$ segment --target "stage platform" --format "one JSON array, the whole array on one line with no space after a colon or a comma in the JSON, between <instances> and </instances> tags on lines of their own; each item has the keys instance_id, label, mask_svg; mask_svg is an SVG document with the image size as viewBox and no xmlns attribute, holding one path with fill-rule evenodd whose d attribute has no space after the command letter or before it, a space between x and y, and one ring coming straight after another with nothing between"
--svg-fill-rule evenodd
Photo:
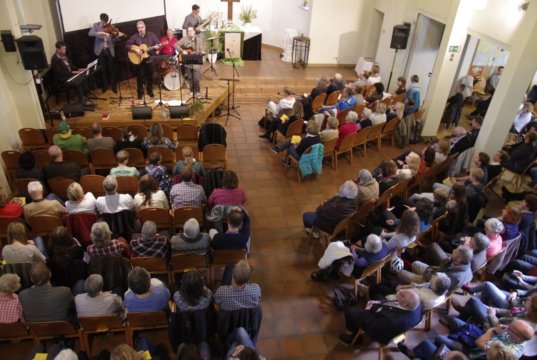
<instances>
[{"instance_id":1,"label":"stage platform","mask_svg":"<svg viewBox=\"0 0 537 360\"><path fill-rule=\"evenodd\" d=\"M84 116L68 118L68 122L73 126L89 126L96 122L104 126L110 126L123 127L135 124L140 124L150 126L151 122L158 121L173 127L183 123L194 123L200 125L209 120L220 103L226 105L228 93L228 89L226 80L207 79L201 78L201 93L199 98L204 104L203 110L189 118L181 119L171 119L169 111L166 107L166 120L163 120L162 109L158 104L159 100L159 93L158 86L154 85L154 92L155 98L150 98L146 95L146 104L154 109L152 119L142 120L133 120L131 107L143 105L143 100L136 100L136 78L120 82L121 94L123 98L120 105L119 92L116 94L110 90L102 94L100 89L93 90L93 95L101 99L90 99L95 105L95 111L86 111ZM171 91L162 87L162 102L174 101L177 106L182 94L183 103L190 98L190 90L185 87L182 91L176 90ZM62 96L58 105L55 97L49 97L48 102L50 108L53 113L61 110L66 103L65 97ZM75 91L71 91L71 102L76 101ZM109 114L109 120L102 120L102 114ZM207 94L209 99L205 99L207 87ZM234 85L230 84L230 90ZM133 97L131 99L131 87ZM192 104L191 100L186 104Z\"/></svg>"}]
</instances>

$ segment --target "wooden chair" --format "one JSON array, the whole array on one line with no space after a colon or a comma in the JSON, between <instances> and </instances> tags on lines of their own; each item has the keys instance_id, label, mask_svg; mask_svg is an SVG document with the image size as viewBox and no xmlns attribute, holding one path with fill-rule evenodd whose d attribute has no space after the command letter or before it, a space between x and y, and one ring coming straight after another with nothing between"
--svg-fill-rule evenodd
<instances>
[{"instance_id":1,"label":"wooden chair","mask_svg":"<svg viewBox=\"0 0 537 360\"><path fill-rule=\"evenodd\" d=\"M394 144L394 140L395 142L394 133L396 128L400 121L398 118L395 118L386 123L382 131L380 136L382 142L382 139L386 137L390 137L390 143L393 148Z\"/></svg>"},{"instance_id":2,"label":"wooden chair","mask_svg":"<svg viewBox=\"0 0 537 360\"><path fill-rule=\"evenodd\" d=\"M27 220L31 228L31 232L33 237L41 236L44 237L49 237L51 233L56 227L65 225L58 217L49 215L37 215L32 217Z\"/></svg>"},{"instance_id":3,"label":"wooden chair","mask_svg":"<svg viewBox=\"0 0 537 360\"><path fill-rule=\"evenodd\" d=\"M112 168L117 166L115 155L113 150L107 149L98 149L91 151L90 156L91 162L92 174L95 174L95 170L102 169L108 170Z\"/></svg>"},{"instance_id":4,"label":"wooden chair","mask_svg":"<svg viewBox=\"0 0 537 360\"><path fill-rule=\"evenodd\" d=\"M54 145L53 139L55 134L57 133L57 130L54 128L46 128L45 131L48 143L49 146Z\"/></svg>"},{"instance_id":5,"label":"wooden chair","mask_svg":"<svg viewBox=\"0 0 537 360\"><path fill-rule=\"evenodd\" d=\"M136 135L139 140L142 141L148 136L148 130L146 126L142 125L131 125L130 124L129 129L134 135Z\"/></svg>"},{"instance_id":6,"label":"wooden chair","mask_svg":"<svg viewBox=\"0 0 537 360\"><path fill-rule=\"evenodd\" d=\"M364 103L360 104L357 104L354 109L353 111L357 113L360 118L360 113L361 115L363 111L366 107L366 104Z\"/></svg>"},{"instance_id":7,"label":"wooden chair","mask_svg":"<svg viewBox=\"0 0 537 360\"><path fill-rule=\"evenodd\" d=\"M285 134L284 134L278 130L274 133L273 141L273 145L277 145L277 140L278 134L281 134L285 139L289 139L294 135L301 135L304 123L302 119L297 119L289 125L287 129Z\"/></svg>"},{"instance_id":8,"label":"wooden chair","mask_svg":"<svg viewBox=\"0 0 537 360\"><path fill-rule=\"evenodd\" d=\"M381 360L383 357L383 353L388 349L389 351L389 343L387 344L378 343L379 347L378 348L378 359ZM393 342L397 344L404 341L406 338L406 332L404 333L399 335L391 339L390 343ZM364 330L360 329L355 336L349 346L353 348L359 338L365 334ZM360 350L364 350L366 348L361 347Z\"/></svg>"},{"instance_id":9,"label":"wooden chair","mask_svg":"<svg viewBox=\"0 0 537 360\"><path fill-rule=\"evenodd\" d=\"M372 128L373 127L367 127L357 132L357 137L356 135L355 141L353 145L353 148L363 147L363 152L364 158L366 157L367 141L370 132Z\"/></svg>"},{"instance_id":10,"label":"wooden chair","mask_svg":"<svg viewBox=\"0 0 537 360\"><path fill-rule=\"evenodd\" d=\"M11 151L3 151L1 155L3 160L6 167L8 182L11 183L16 179L15 174L19 167L18 160L19 162L20 153L21 152L9 150Z\"/></svg>"},{"instance_id":11,"label":"wooden chair","mask_svg":"<svg viewBox=\"0 0 537 360\"><path fill-rule=\"evenodd\" d=\"M61 198L63 200L67 200L67 188L70 184L74 182L74 180L69 178L57 177L58 178L53 178L48 180L47 182L51 193L55 194Z\"/></svg>"},{"instance_id":12,"label":"wooden chair","mask_svg":"<svg viewBox=\"0 0 537 360\"><path fill-rule=\"evenodd\" d=\"M324 93L317 95L312 101L312 106L311 104L312 111L313 113L317 113L319 110L324 104L327 96L326 93Z\"/></svg>"},{"instance_id":13,"label":"wooden chair","mask_svg":"<svg viewBox=\"0 0 537 360\"><path fill-rule=\"evenodd\" d=\"M2 247L4 244L4 239L7 239L7 228L12 221L13 223L13 219L11 218L0 218L0 243Z\"/></svg>"},{"instance_id":14,"label":"wooden chair","mask_svg":"<svg viewBox=\"0 0 537 360\"><path fill-rule=\"evenodd\" d=\"M205 168L226 168L227 158L227 154L226 147L221 144L206 144L203 149L203 164Z\"/></svg>"},{"instance_id":15,"label":"wooden chair","mask_svg":"<svg viewBox=\"0 0 537 360\"><path fill-rule=\"evenodd\" d=\"M195 218L198 222L201 228L203 224L203 212L202 208L194 206L185 206L177 208L173 211L173 215L172 226L173 230L176 231L183 228L185 222L191 218Z\"/></svg>"},{"instance_id":16,"label":"wooden chair","mask_svg":"<svg viewBox=\"0 0 537 360\"><path fill-rule=\"evenodd\" d=\"M162 124L161 125L163 129L163 133L164 137L166 137L173 141L174 139L174 132L173 128L170 125Z\"/></svg>"},{"instance_id":17,"label":"wooden chair","mask_svg":"<svg viewBox=\"0 0 537 360\"><path fill-rule=\"evenodd\" d=\"M124 333L126 337L126 328L118 316L98 316L94 317L79 317L78 319L81 327L80 330L80 336L83 348L87 351L89 356L92 356L91 352L90 335L94 335L114 333Z\"/></svg>"},{"instance_id":18,"label":"wooden chair","mask_svg":"<svg viewBox=\"0 0 537 360\"><path fill-rule=\"evenodd\" d=\"M85 192L91 192L95 197L102 196L106 194L103 187L103 182L106 177L99 175L83 175L80 180L80 184Z\"/></svg>"},{"instance_id":19,"label":"wooden chair","mask_svg":"<svg viewBox=\"0 0 537 360\"><path fill-rule=\"evenodd\" d=\"M93 136L91 128L87 127L76 127L72 128L72 134L78 134L86 138L87 139L92 138Z\"/></svg>"},{"instance_id":20,"label":"wooden chair","mask_svg":"<svg viewBox=\"0 0 537 360\"><path fill-rule=\"evenodd\" d=\"M335 154L335 149L337 142L338 138L337 137L323 143L324 146L323 159L331 157L331 168L335 170L335 159L336 155Z\"/></svg>"},{"instance_id":21,"label":"wooden chair","mask_svg":"<svg viewBox=\"0 0 537 360\"><path fill-rule=\"evenodd\" d=\"M405 93L403 93L398 95L392 96L392 102L390 103L395 104L399 102L403 102L404 101Z\"/></svg>"},{"instance_id":22,"label":"wooden chair","mask_svg":"<svg viewBox=\"0 0 537 360\"><path fill-rule=\"evenodd\" d=\"M122 130L121 129L117 127L108 126L102 128L102 135L105 137L111 137L116 141L122 138L123 134Z\"/></svg>"},{"instance_id":23,"label":"wooden chair","mask_svg":"<svg viewBox=\"0 0 537 360\"><path fill-rule=\"evenodd\" d=\"M380 101L382 103L386 105L386 107L388 107L392 104L393 98L392 96L389 96L385 98Z\"/></svg>"},{"instance_id":24,"label":"wooden chair","mask_svg":"<svg viewBox=\"0 0 537 360\"><path fill-rule=\"evenodd\" d=\"M145 168L146 164L145 158L143 153L141 149L135 148L126 148L122 150L128 151L129 155L129 160L127 165L130 166L138 168ZM157 151L161 151L160 150L165 147L157 147Z\"/></svg>"},{"instance_id":25,"label":"wooden chair","mask_svg":"<svg viewBox=\"0 0 537 360\"><path fill-rule=\"evenodd\" d=\"M377 203L377 199L371 199L361 205L359 209L350 216L349 221L345 230L346 234L345 238L350 238L352 234L353 227L361 228L365 228L370 214L375 207Z\"/></svg>"},{"instance_id":26,"label":"wooden chair","mask_svg":"<svg viewBox=\"0 0 537 360\"><path fill-rule=\"evenodd\" d=\"M235 265L238 261L247 259L247 254L246 250L242 249L236 249L232 250L211 250L210 254L211 256L211 266L210 264L211 272L211 279L214 289L215 281L215 273L217 269L223 269L227 265Z\"/></svg>"},{"instance_id":27,"label":"wooden chair","mask_svg":"<svg viewBox=\"0 0 537 360\"><path fill-rule=\"evenodd\" d=\"M155 311L151 312L128 312L127 317L126 336L127 344L132 347L134 344L134 331L141 331L159 329L168 329L169 324L168 319L166 312L162 311Z\"/></svg>"},{"instance_id":28,"label":"wooden chair","mask_svg":"<svg viewBox=\"0 0 537 360\"><path fill-rule=\"evenodd\" d=\"M385 124L383 123L372 126L367 139L367 143L374 141L376 141L377 145L377 151L381 152L381 136L382 130Z\"/></svg>"},{"instance_id":29,"label":"wooden chair","mask_svg":"<svg viewBox=\"0 0 537 360\"><path fill-rule=\"evenodd\" d=\"M301 180L302 178L299 166L299 160L298 160L292 156L289 156L290 167L288 167L284 167L285 172L287 172L289 168L291 167L296 168L297 172L297 179L298 183L301 183ZM303 154L308 154L311 152L312 148L310 147L308 147L308 148L304 150Z\"/></svg>"},{"instance_id":30,"label":"wooden chair","mask_svg":"<svg viewBox=\"0 0 537 360\"><path fill-rule=\"evenodd\" d=\"M179 124L177 127L177 139L179 143L182 143L193 144L197 145L198 139L199 128L197 125L191 124Z\"/></svg>"},{"instance_id":31,"label":"wooden chair","mask_svg":"<svg viewBox=\"0 0 537 360\"><path fill-rule=\"evenodd\" d=\"M39 129L31 128L21 128L18 132L20 138L23 146L24 150L45 149L49 146L43 130Z\"/></svg>"},{"instance_id":32,"label":"wooden chair","mask_svg":"<svg viewBox=\"0 0 537 360\"><path fill-rule=\"evenodd\" d=\"M28 178L22 178L18 179L14 180L15 189L14 193L18 193L25 194L27 193L27 188L29 183L35 181L39 181L38 179ZM43 185L44 195L46 194L46 190L44 186Z\"/></svg>"},{"instance_id":33,"label":"wooden chair","mask_svg":"<svg viewBox=\"0 0 537 360\"><path fill-rule=\"evenodd\" d=\"M371 96L375 93L376 89L374 85L375 84L371 84L364 88L366 89L364 95L363 93L364 98L367 98Z\"/></svg>"},{"instance_id":34,"label":"wooden chair","mask_svg":"<svg viewBox=\"0 0 537 360\"><path fill-rule=\"evenodd\" d=\"M147 156L154 152L159 152L161 155L162 161L161 159L161 164L166 167L168 171L171 171L172 169L175 164L173 156L173 153L169 148L165 147L152 147L148 149L147 150Z\"/></svg>"},{"instance_id":35,"label":"wooden chair","mask_svg":"<svg viewBox=\"0 0 537 360\"><path fill-rule=\"evenodd\" d=\"M28 330L25 325L24 325L19 321L14 323L8 324L2 324L0 327L0 341L21 342L19 341L25 340L32 339L32 336Z\"/></svg>"},{"instance_id":36,"label":"wooden chair","mask_svg":"<svg viewBox=\"0 0 537 360\"><path fill-rule=\"evenodd\" d=\"M371 276L375 277L374 283L378 285L381 283L382 275L382 269L386 262L391 258L391 254L388 255L372 264L366 267L362 272L359 278L354 281L354 288L355 298L358 299L359 297L359 285L365 280Z\"/></svg>"},{"instance_id":37,"label":"wooden chair","mask_svg":"<svg viewBox=\"0 0 537 360\"><path fill-rule=\"evenodd\" d=\"M513 192L520 192L520 190L522 186L522 182L524 177L527 176L529 169L535 165L536 161L535 160L530 162L522 172L518 172L502 167L502 170L500 174L500 180L504 175L509 173L513 175L513 179L509 182L514 183L514 188Z\"/></svg>"},{"instance_id":38,"label":"wooden chair","mask_svg":"<svg viewBox=\"0 0 537 360\"><path fill-rule=\"evenodd\" d=\"M89 163L87 155L84 152L76 150L64 150L63 153L63 158L65 162L73 162L77 164L81 169L89 167Z\"/></svg>"},{"instance_id":39,"label":"wooden chair","mask_svg":"<svg viewBox=\"0 0 537 360\"><path fill-rule=\"evenodd\" d=\"M30 330L35 342L37 343L43 340L55 339L60 337L64 338L77 339L81 342L81 347L84 351L88 350L83 347L84 344L79 330L75 329L71 323L67 321L48 321L46 322L34 322L29 324Z\"/></svg>"},{"instance_id":40,"label":"wooden chair","mask_svg":"<svg viewBox=\"0 0 537 360\"><path fill-rule=\"evenodd\" d=\"M335 149L335 168L337 171L338 163L338 156L341 154L349 152L350 156L350 163L352 167L353 158L353 154L352 150L358 136L358 133L354 133L350 135L349 135L344 138L343 139L338 149Z\"/></svg>"},{"instance_id":41,"label":"wooden chair","mask_svg":"<svg viewBox=\"0 0 537 360\"><path fill-rule=\"evenodd\" d=\"M169 210L167 210L160 208L152 207L148 207L150 208L145 208L141 209L138 213L138 218L142 225L148 220L154 221L158 229L170 229L171 219Z\"/></svg>"},{"instance_id":42,"label":"wooden chair","mask_svg":"<svg viewBox=\"0 0 537 360\"><path fill-rule=\"evenodd\" d=\"M326 106L330 106L334 105L338 102L339 98L341 95L341 91L338 90L333 92L327 97L325 104Z\"/></svg>"},{"instance_id":43,"label":"wooden chair","mask_svg":"<svg viewBox=\"0 0 537 360\"><path fill-rule=\"evenodd\" d=\"M341 112L338 112L337 117L338 120L340 125L343 124L347 116L350 111L350 109L347 109Z\"/></svg>"},{"instance_id":44,"label":"wooden chair","mask_svg":"<svg viewBox=\"0 0 537 360\"><path fill-rule=\"evenodd\" d=\"M195 269L201 272L206 274L207 283L210 284L210 274L209 269L208 258L207 254L187 253L176 253L172 255L170 262L170 283L172 287L176 284L176 274L183 273Z\"/></svg>"},{"instance_id":45,"label":"wooden chair","mask_svg":"<svg viewBox=\"0 0 537 360\"><path fill-rule=\"evenodd\" d=\"M145 256L143 257L131 257L131 263L133 267L139 266L145 269L153 276L160 276L165 275L167 283L171 286L172 282L168 267L168 262L166 258L162 258L153 256Z\"/></svg>"},{"instance_id":46,"label":"wooden chair","mask_svg":"<svg viewBox=\"0 0 537 360\"><path fill-rule=\"evenodd\" d=\"M116 178L118 185L117 192L120 193L125 193L130 194L133 198L138 192L138 187L139 181L137 177L133 176L117 176Z\"/></svg>"},{"instance_id":47,"label":"wooden chair","mask_svg":"<svg viewBox=\"0 0 537 360\"><path fill-rule=\"evenodd\" d=\"M44 149L39 149L37 150L33 150L32 153L34 155L36 168L37 167L42 167L50 162L50 157L48 153L48 150Z\"/></svg>"}]
</instances>

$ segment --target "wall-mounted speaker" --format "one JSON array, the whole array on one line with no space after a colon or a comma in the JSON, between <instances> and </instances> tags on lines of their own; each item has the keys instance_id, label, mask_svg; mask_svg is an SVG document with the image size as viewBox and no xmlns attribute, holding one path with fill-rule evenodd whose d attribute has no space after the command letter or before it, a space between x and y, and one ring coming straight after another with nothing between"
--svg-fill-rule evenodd
<instances>
[{"instance_id":1,"label":"wall-mounted speaker","mask_svg":"<svg viewBox=\"0 0 537 360\"><path fill-rule=\"evenodd\" d=\"M410 32L410 25L398 25L394 26L392 34L391 45L390 43L390 48L395 49L401 50L402 49L406 49L407 44Z\"/></svg>"},{"instance_id":2,"label":"wall-mounted speaker","mask_svg":"<svg viewBox=\"0 0 537 360\"><path fill-rule=\"evenodd\" d=\"M14 38L10 30L2 30L0 33L2 43L6 52L16 52L16 48Z\"/></svg>"},{"instance_id":3,"label":"wall-mounted speaker","mask_svg":"<svg viewBox=\"0 0 537 360\"><path fill-rule=\"evenodd\" d=\"M180 118L189 117L190 115L190 107L187 105L181 105L179 106L169 106L170 116L170 118Z\"/></svg>"},{"instance_id":4,"label":"wall-mounted speaker","mask_svg":"<svg viewBox=\"0 0 537 360\"><path fill-rule=\"evenodd\" d=\"M132 117L134 120L141 119L152 119L152 108L148 106L133 106L132 109Z\"/></svg>"},{"instance_id":5,"label":"wall-mounted speaker","mask_svg":"<svg viewBox=\"0 0 537 360\"><path fill-rule=\"evenodd\" d=\"M17 43L23 64L24 68L27 70L39 70L48 68L48 64L45 53L43 44L42 39L37 36L30 35L28 36L24 36L18 39L17 38Z\"/></svg>"}]
</instances>

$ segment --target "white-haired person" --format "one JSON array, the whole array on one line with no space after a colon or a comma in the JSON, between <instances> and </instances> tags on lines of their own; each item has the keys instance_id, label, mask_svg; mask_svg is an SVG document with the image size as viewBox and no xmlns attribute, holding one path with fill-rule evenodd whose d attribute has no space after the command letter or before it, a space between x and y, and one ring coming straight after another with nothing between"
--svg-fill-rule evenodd
<instances>
[{"instance_id":1,"label":"white-haired person","mask_svg":"<svg viewBox=\"0 0 537 360\"><path fill-rule=\"evenodd\" d=\"M347 217L359 208L356 199L358 192L358 186L353 182L349 180L340 186L338 194L319 205L315 212L305 212L303 215L303 222L306 232L311 233L317 239L320 235L319 231L324 231L330 233L332 233L339 222Z\"/></svg>"},{"instance_id":2,"label":"white-haired person","mask_svg":"<svg viewBox=\"0 0 537 360\"><path fill-rule=\"evenodd\" d=\"M130 242L131 251L132 257L152 257L167 258L169 251L169 245L167 237L157 232L157 227L155 222L147 219L143 224L140 234L134 234Z\"/></svg>"},{"instance_id":3,"label":"white-haired person","mask_svg":"<svg viewBox=\"0 0 537 360\"><path fill-rule=\"evenodd\" d=\"M194 217L185 222L183 228L183 232L176 234L171 237L170 244L173 251L176 252L189 253L206 254L209 248L210 242L211 240L209 234L200 231L200 227L198 222Z\"/></svg>"},{"instance_id":4,"label":"white-haired person","mask_svg":"<svg viewBox=\"0 0 537 360\"><path fill-rule=\"evenodd\" d=\"M118 194L117 191L118 185L117 181L116 176L108 175L103 182L103 187L107 195L98 197L96 201L96 208L100 214L112 214L127 210L134 211L133 198L128 194Z\"/></svg>"},{"instance_id":5,"label":"white-haired person","mask_svg":"<svg viewBox=\"0 0 537 360\"><path fill-rule=\"evenodd\" d=\"M408 285L401 285L397 286L397 290L404 289L412 289L419 297L424 311L425 310L430 310L441 304L445 301L447 293L451 286L451 280L445 273L439 272L432 275L428 283L412 283ZM385 298L391 302L395 299L395 295L389 295Z\"/></svg>"},{"instance_id":6,"label":"white-haired person","mask_svg":"<svg viewBox=\"0 0 537 360\"><path fill-rule=\"evenodd\" d=\"M67 196L69 200L65 202L66 209L69 214L80 213L96 213L96 200L93 194L89 192L84 193L84 191L80 184L75 181L68 186L67 191Z\"/></svg>"},{"instance_id":7,"label":"white-haired person","mask_svg":"<svg viewBox=\"0 0 537 360\"><path fill-rule=\"evenodd\" d=\"M56 200L50 200L48 197L44 199L43 195L44 191L43 186L39 181L33 181L29 183L28 182L27 191L33 201L25 205L24 206L24 216L27 223L31 217L41 215L48 215L57 217L61 219L67 212L65 208L62 203Z\"/></svg>"},{"instance_id":8,"label":"white-haired person","mask_svg":"<svg viewBox=\"0 0 537 360\"><path fill-rule=\"evenodd\" d=\"M342 91L340 97L338 101L335 105L331 106L324 106L319 109L319 113L321 113L327 116L336 116L341 113L347 110L352 110L355 108L357 101L354 95L354 90L349 87L345 87Z\"/></svg>"},{"instance_id":9,"label":"white-haired person","mask_svg":"<svg viewBox=\"0 0 537 360\"><path fill-rule=\"evenodd\" d=\"M103 292L103 277L99 274L90 274L84 283L84 293L76 295L74 299L78 317L85 317L108 316L117 315L122 317L124 313L122 298L111 292Z\"/></svg>"},{"instance_id":10,"label":"white-haired person","mask_svg":"<svg viewBox=\"0 0 537 360\"><path fill-rule=\"evenodd\" d=\"M320 136L321 140L322 143L326 143L328 141L333 139L337 139L339 136L339 122L337 118L332 116L327 118L327 125L325 129L320 132Z\"/></svg>"},{"instance_id":11,"label":"white-haired person","mask_svg":"<svg viewBox=\"0 0 537 360\"><path fill-rule=\"evenodd\" d=\"M300 158L306 149L321 142L319 134L319 126L315 120L308 120L306 127L306 135L298 144L293 144L291 140L288 140L281 144L277 146L273 146L269 149L275 153L278 154L283 151L287 150L285 158L282 162L283 165L288 166L289 162L288 163L290 155L297 160L300 160Z\"/></svg>"},{"instance_id":12,"label":"white-haired person","mask_svg":"<svg viewBox=\"0 0 537 360\"><path fill-rule=\"evenodd\" d=\"M0 324L11 324L23 319L23 310L16 293L20 289L21 285L19 275L7 273L0 276Z\"/></svg>"},{"instance_id":13,"label":"white-haired person","mask_svg":"<svg viewBox=\"0 0 537 360\"><path fill-rule=\"evenodd\" d=\"M370 171L366 169L361 169L358 174L358 178L355 182L358 188L358 197L357 195L358 207L370 200L377 199L379 196L379 184L377 180L373 177Z\"/></svg>"},{"instance_id":14,"label":"white-haired person","mask_svg":"<svg viewBox=\"0 0 537 360\"><path fill-rule=\"evenodd\" d=\"M387 109L386 105L383 103L378 103L375 107L374 111L368 108L365 108L362 113L362 118L360 121L360 127L363 128L371 126L374 126L379 124L386 123L387 119L386 113Z\"/></svg>"},{"instance_id":15,"label":"white-haired person","mask_svg":"<svg viewBox=\"0 0 537 360\"><path fill-rule=\"evenodd\" d=\"M102 256L106 255L111 256L122 256L130 259L130 249L125 239L121 238L116 239L112 239L112 233L107 223L103 221L99 221L92 225L90 237L92 242L92 244L87 247L87 253L91 256Z\"/></svg>"},{"instance_id":16,"label":"white-haired person","mask_svg":"<svg viewBox=\"0 0 537 360\"><path fill-rule=\"evenodd\" d=\"M503 242L501 234L505 228L502 222L495 218L491 218L486 220L484 228L485 229L485 233L489 240L489 245L486 252L487 259L489 259L497 254L502 250Z\"/></svg>"}]
</instances>

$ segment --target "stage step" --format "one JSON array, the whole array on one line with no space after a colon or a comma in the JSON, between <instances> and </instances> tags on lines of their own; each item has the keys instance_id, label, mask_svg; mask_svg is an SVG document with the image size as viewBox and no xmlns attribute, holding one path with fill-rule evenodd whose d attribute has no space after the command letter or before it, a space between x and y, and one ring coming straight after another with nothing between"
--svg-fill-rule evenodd
<instances>
[{"instance_id":1,"label":"stage step","mask_svg":"<svg viewBox=\"0 0 537 360\"><path fill-rule=\"evenodd\" d=\"M236 101L242 103L266 103L271 96L277 96L282 93L283 88L286 86L294 90L298 96L311 91L315 83L315 79L309 80L295 80L267 78L255 79L245 79L241 78L241 81L237 83L236 90Z\"/></svg>"}]
</instances>

